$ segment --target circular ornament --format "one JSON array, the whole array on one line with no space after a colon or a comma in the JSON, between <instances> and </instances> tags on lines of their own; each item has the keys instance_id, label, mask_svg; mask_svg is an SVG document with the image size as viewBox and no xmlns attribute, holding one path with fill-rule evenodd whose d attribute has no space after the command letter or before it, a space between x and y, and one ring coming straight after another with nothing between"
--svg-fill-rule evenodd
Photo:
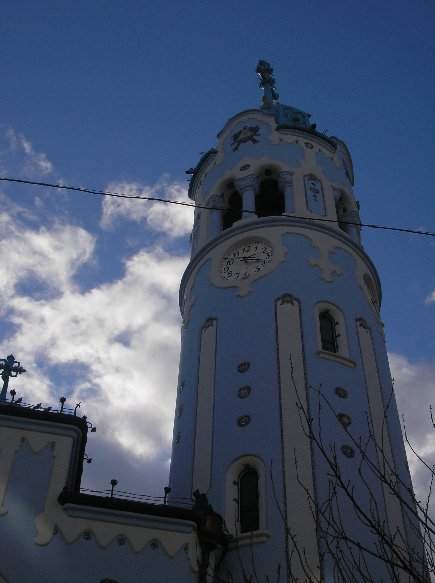
<instances>
[{"instance_id":1,"label":"circular ornament","mask_svg":"<svg viewBox=\"0 0 435 583\"><path fill-rule=\"evenodd\" d=\"M117 539L117 544L121 546L125 544L126 540L124 537L120 536Z\"/></svg>"},{"instance_id":2,"label":"circular ornament","mask_svg":"<svg viewBox=\"0 0 435 583\"><path fill-rule=\"evenodd\" d=\"M306 143L304 144L306 148L311 149L313 149L313 145L308 142L304 142Z\"/></svg>"},{"instance_id":3,"label":"circular ornament","mask_svg":"<svg viewBox=\"0 0 435 583\"><path fill-rule=\"evenodd\" d=\"M156 541L152 541L150 545L151 549L155 550L158 549L159 546L157 542Z\"/></svg>"},{"instance_id":4,"label":"circular ornament","mask_svg":"<svg viewBox=\"0 0 435 583\"><path fill-rule=\"evenodd\" d=\"M248 371L250 367L250 363L246 361L241 363L240 363L237 368L238 372L240 373L244 373Z\"/></svg>"},{"instance_id":5,"label":"circular ornament","mask_svg":"<svg viewBox=\"0 0 435 583\"><path fill-rule=\"evenodd\" d=\"M352 458L355 456L355 452L353 448L352 447L347 445L343 445L341 448L341 452L348 458Z\"/></svg>"},{"instance_id":6,"label":"circular ornament","mask_svg":"<svg viewBox=\"0 0 435 583\"><path fill-rule=\"evenodd\" d=\"M336 395L343 399L348 397L348 393L347 390L342 387L338 386L335 390Z\"/></svg>"},{"instance_id":7,"label":"circular ornament","mask_svg":"<svg viewBox=\"0 0 435 583\"><path fill-rule=\"evenodd\" d=\"M218 270L220 277L227 281L236 282L240 280L245 280L254 277L264 270L266 266L271 263L273 255L273 248L271 243L267 241L258 239L250 239L231 248L220 261Z\"/></svg>"},{"instance_id":8,"label":"circular ornament","mask_svg":"<svg viewBox=\"0 0 435 583\"><path fill-rule=\"evenodd\" d=\"M242 165L240 168L240 171L245 171L249 169L250 168L250 164L244 164L246 165Z\"/></svg>"},{"instance_id":9,"label":"circular ornament","mask_svg":"<svg viewBox=\"0 0 435 583\"><path fill-rule=\"evenodd\" d=\"M347 414L343 413L338 413L337 416L337 418L342 426L345 428L347 428L351 423L351 419Z\"/></svg>"},{"instance_id":10,"label":"circular ornament","mask_svg":"<svg viewBox=\"0 0 435 583\"><path fill-rule=\"evenodd\" d=\"M240 399L244 399L248 397L250 395L251 391L251 387L247 386L245 386L238 389L238 396Z\"/></svg>"},{"instance_id":11,"label":"circular ornament","mask_svg":"<svg viewBox=\"0 0 435 583\"><path fill-rule=\"evenodd\" d=\"M237 424L239 427L243 427L247 426L250 422L251 421L251 417L248 415L241 415L237 420Z\"/></svg>"}]
</instances>

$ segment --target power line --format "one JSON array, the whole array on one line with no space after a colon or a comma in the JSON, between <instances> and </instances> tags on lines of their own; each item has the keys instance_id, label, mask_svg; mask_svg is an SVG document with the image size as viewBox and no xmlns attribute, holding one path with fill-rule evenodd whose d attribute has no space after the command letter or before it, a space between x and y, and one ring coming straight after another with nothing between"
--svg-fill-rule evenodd
<instances>
[{"instance_id":1,"label":"power line","mask_svg":"<svg viewBox=\"0 0 435 583\"><path fill-rule=\"evenodd\" d=\"M211 210L221 210L217 207L180 201L173 201L157 197L138 195L129 195L124 193L103 191L66 185L41 182L5 177L0 177L0 181L7 182L24 184L36 186L41 186L63 190L74 191L84 193L118 198L150 201L202 209ZM361 223L346 221L347 225L354 225L367 228L392 231L426 236L435 237L435 233L403 228ZM304 220L312 222L319 222L334 223L338 224L338 220L322 218L312 218L283 213L282 216ZM241 209L241 212L255 214L255 211Z\"/></svg>"}]
</instances>

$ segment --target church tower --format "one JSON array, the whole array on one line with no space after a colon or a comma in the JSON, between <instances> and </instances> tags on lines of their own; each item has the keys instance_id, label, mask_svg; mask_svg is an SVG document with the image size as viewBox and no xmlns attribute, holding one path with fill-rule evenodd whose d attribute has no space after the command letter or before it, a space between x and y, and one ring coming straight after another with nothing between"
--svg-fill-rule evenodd
<instances>
[{"instance_id":1,"label":"church tower","mask_svg":"<svg viewBox=\"0 0 435 583\"><path fill-rule=\"evenodd\" d=\"M217 147L207 152L191 172L189 195L196 205L191 241L192 255L180 286L180 305L183 321L181 355L170 480L172 504L198 490L223 517L230 536L229 546L214 566L217 581L413 581L404 565L417 565L423 575L421 547L409 490L411 485L389 369L380 312L381 287L377 271L362 247L359 207L353 192L354 177L351 156L342 140L320 134L306 112L279 103L271 66L260 60L257 71L264 94L261 107L240 112L230 119L219 133Z\"/></svg>"}]
</instances>

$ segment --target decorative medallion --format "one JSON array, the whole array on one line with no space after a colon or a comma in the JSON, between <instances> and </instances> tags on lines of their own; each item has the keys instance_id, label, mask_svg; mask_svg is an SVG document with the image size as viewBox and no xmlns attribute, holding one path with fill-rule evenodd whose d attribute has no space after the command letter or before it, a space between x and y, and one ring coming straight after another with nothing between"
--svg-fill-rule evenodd
<instances>
[{"instance_id":1,"label":"decorative medallion","mask_svg":"<svg viewBox=\"0 0 435 583\"><path fill-rule=\"evenodd\" d=\"M355 452L353 448L352 447L347 445L343 445L341 448L341 452L344 453L342 454L349 458L353 458L355 456Z\"/></svg>"},{"instance_id":2,"label":"decorative medallion","mask_svg":"<svg viewBox=\"0 0 435 583\"><path fill-rule=\"evenodd\" d=\"M125 537L121 536L120 535L117 539L118 546L119 545L121 546L124 545L126 541Z\"/></svg>"},{"instance_id":3,"label":"decorative medallion","mask_svg":"<svg viewBox=\"0 0 435 583\"><path fill-rule=\"evenodd\" d=\"M241 399L245 399L246 398L250 395L251 391L251 387L249 386L246 386L239 388L238 393L237 393L239 398Z\"/></svg>"},{"instance_id":4,"label":"decorative medallion","mask_svg":"<svg viewBox=\"0 0 435 583\"><path fill-rule=\"evenodd\" d=\"M244 164L246 165L242 165L240 168L240 171L245 171L249 169L250 168L250 164Z\"/></svg>"},{"instance_id":5,"label":"decorative medallion","mask_svg":"<svg viewBox=\"0 0 435 583\"><path fill-rule=\"evenodd\" d=\"M337 416L337 418L342 426L345 428L347 428L351 423L351 419L347 414L343 413L338 413Z\"/></svg>"},{"instance_id":6,"label":"decorative medallion","mask_svg":"<svg viewBox=\"0 0 435 583\"><path fill-rule=\"evenodd\" d=\"M250 363L246 361L241 363L240 363L237 368L238 372L240 373L244 373L248 371L250 367Z\"/></svg>"},{"instance_id":7,"label":"decorative medallion","mask_svg":"<svg viewBox=\"0 0 435 583\"><path fill-rule=\"evenodd\" d=\"M249 127L245 125L242 129L235 133L232 137L232 142L231 146L233 147L233 151L237 151L240 145L244 143L251 142L255 144L260 141L255 138L259 136L260 130L260 126L249 126Z\"/></svg>"},{"instance_id":8,"label":"decorative medallion","mask_svg":"<svg viewBox=\"0 0 435 583\"><path fill-rule=\"evenodd\" d=\"M337 386L335 390L336 395L343 399L348 397L348 393L347 390L340 386Z\"/></svg>"},{"instance_id":9,"label":"decorative medallion","mask_svg":"<svg viewBox=\"0 0 435 583\"><path fill-rule=\"evenodd\" d=\"M151 549L155 550L158 549L159 545L156 541L152 541L150 545Z\"/></svg>"},{"instance_id":10,"label":"decorative medallion","mask_svg":"<svg viewBox=\"0 0 435 583\"><path fill-rule=\"evenodd\" d=\"M250 422L251 421L251 417L248 415L241 415L237 420L237 424L239 427L243 427L247 426Z\"/></svg>"},{"instance_id":11,"label":"decorative medallion","mask_svg":"<svg viewBox=\"0 0 435 583\"><path fill-rule=\"evenodd\" d=\"M306 195L307 207L310 212L324 216L326 212L321 181L314 175L308 175L304 177L305 193Z\"/></svg>"},{"instance_id":12,"label":"decorative medallion","mask_svg":"<svg viewBox=\"0 0 435 583\"><path fill-rule=\"evenodd\" d=\"M306 143L304 144L307 149L313 149L313 145L308 142L304 142Z\"/></svg>"}]
</instances>

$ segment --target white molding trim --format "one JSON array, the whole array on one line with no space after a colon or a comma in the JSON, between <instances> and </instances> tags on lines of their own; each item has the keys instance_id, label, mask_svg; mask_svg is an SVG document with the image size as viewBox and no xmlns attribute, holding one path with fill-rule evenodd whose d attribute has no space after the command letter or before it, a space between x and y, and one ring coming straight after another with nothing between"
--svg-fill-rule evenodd
<instances>
[{"instance_id":1,"label":"white molding trim","mask_svg":"<svg viewBox=\"0 0 435 583\"><path fill-rule=\"evenodd\" d=\"M211 486L211 475L213 447L214 405L216 354L217 332L217 319L209 318L202 328L201 332L198 379L197 394L196 417L192 485L192 491L198 490L205 495Z\"/></svg>"}]
</instances>

